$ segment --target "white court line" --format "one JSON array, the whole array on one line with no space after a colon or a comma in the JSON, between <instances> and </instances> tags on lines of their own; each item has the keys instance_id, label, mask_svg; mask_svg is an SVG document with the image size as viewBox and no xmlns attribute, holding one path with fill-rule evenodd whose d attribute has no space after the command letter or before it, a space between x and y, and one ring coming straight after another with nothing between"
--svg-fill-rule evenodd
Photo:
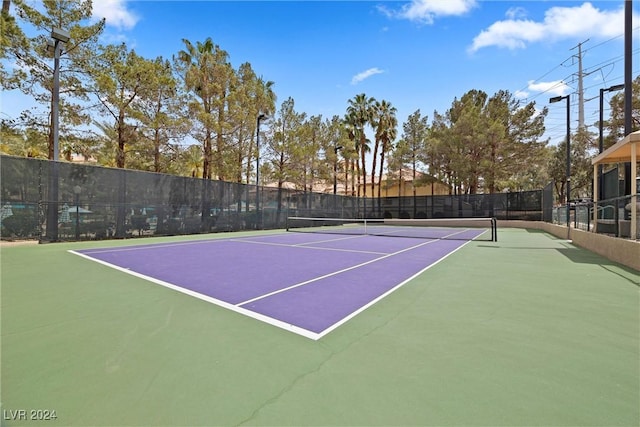
<instances>
[{"instance_id":1,"label":"white court line","mask_svg":"<svg viewBox=\"0 0 640 427\"><path fill-rule=\"evenodd\" d=\"M452 236L456 236L456 235L465 233L469 231L473 231L478 229L471 228L468 228L448 234L443 237L423 237L425 238L442 239L446 239ZM404 230L415 230L415 228L409 227L405 227L400 229L395 233L400 233ZM438 229L439 230L451 230L451 228L445 227L431 227L432 230ZM470 240L474 240L487 232L487 230L482 230L482 232ZM393 226L395 227L388 229L393 231L398 226ZM394 235L394 232L391 231L387 234ZM371 235L376 235L375 233Z\"/></svg>"},{"instance_id":2,"label":"white court line","mask_svg":"<svg viewBox=\"0 0 640 427\"><path fill-rule=\"evenodd\" d=\"M321 243L332 242L345 239L326 240L315 242L310 242L302 244L290 244L267 242L252 241L250 240L231 239L230 241L244 243L264 245L285 247L307 249L329 251L333 251L353 253L358 253L380 255L385 255L388 253L384 252L367 251L348 249L333 248L310 246L311 245Z\"/></svg>"},{"instance_id":3,"label":"white court line","mask_svg":"<svg viewBox=\"0 0 640 427\"><path fill-rule=\"evenodd\" d=\"M251 299L237 304L239 306L247 304L284 292L330 277L374 263L379 261L405 252L420 247L436 242L438 240L431 240L426 242L403 249L365 262L321 276L286 287Z\"/></svg>"},{"instance_id":4,"label":"white court line","mask_svg":"<svg viewBox=\"0 0 640 427\"><path fill-rule=\"evenodd\" d=\"M373 260L316 278L237 304L232 304L146 275L89 256L87 250L83 253L72 250L68 252L128 274L151 282L173 290L199 299L277 327L297 334L313 340L318 340L401 287L414 278L468 244L470 240L464 243L389 290L324 330L318 333L293 325L241 307L242 305L302 286L343 272L364 266L410 250L436 242L443 239L436 239L427 241L417 245L377 258ZM229 241L234 239L211 239L201 241L187 242L165 245L153 245L139 246L135 248L119 248L123 250L130 250L143 249L149 247L166 247L205 243ZM92 251L97 254L111 251L109 250ZM458 233L454 233L445 237L447 237Z\"/></svg>"},{"instance_id":5,"label":"white court line","mask_svg":"<svg viewBox=\"0 0 640 427\"><path fill-rule=\"evenodd\" d=\"M340 240L360 239L367 236L365 235L349 235L351 236L328 238L323 239L325 240L312 241L314 242L300 243L293 246L303 246L313 244L331 242L342 241Z\"/></svg>"},{"instance_id":6,"label":"white court line","mask_svg":"<svg viewBox=\"0 0 640 427\"><path fill-rule=\"evenodd\" d=\"M232 238L209 239L183 242L169 243L159 243L139 244L129 247L100 248L84 250L83 253L88 254L108 253L133 251L151 249L158 249L182 246L196 244L202 244L235 241L243 241L245 237L238 237ZM247 236L246 239L255 239L256 237L265 238L286 236L285 232L277 234L270 234L262 236ZM341 238L291 245L281 244L285 246L294 246L341 240L346 238L341 237ZM364 237L362 236L350 236L350 238L359 237ZM275 242L271 244L277 245Z\"/></svg>"},{"instance_id":7,"label":"white court line","mask_svg":"<svg viewBox=\"0 0 640 427\"><path fill-rule=\"evenodd\" d=\"M121 252L141 250L150 249L159 249L163 248L172 247L182 246L194 244L203 244L207 243L229 241L229 239L209 239L205 240L193 241L188 242L168 243L167 244L161 243L152 243L144 245L138 245L131 247L101 248L85 250L82 252L85 254L94 254L116 252ZM69 252L76 253L75 251L71 251ZM79 252L78 255L82 255Z\"/></svg>"},{"instance_id":8,"label":"white court line","mask_svg":"<svg viewBox=\"0 0 640 427\"><path fill-rule=\"evenodd\" d=\"M180 286L145 275L111 263L94 258L82 253L70 249L68 252L128 274L151 282L173 290L199 299L252 318L311 339L316 341L320 338L317 333L299 327L243 308L230 303L196 292Z\"/></svg>"},{"instance_id":9,"label":"white court line","mask_svg":"<svg viewBox=\"0 0 640 427\"><path fill-rule=\"evenodd\" d=\"M436 265L471 242L469 240L458 247L432 263L387 291L360 308L317 334L316 340L320 339L359 314L397 290L407 283L423 273L427 270Z\"/></svg>"}]
</instances>

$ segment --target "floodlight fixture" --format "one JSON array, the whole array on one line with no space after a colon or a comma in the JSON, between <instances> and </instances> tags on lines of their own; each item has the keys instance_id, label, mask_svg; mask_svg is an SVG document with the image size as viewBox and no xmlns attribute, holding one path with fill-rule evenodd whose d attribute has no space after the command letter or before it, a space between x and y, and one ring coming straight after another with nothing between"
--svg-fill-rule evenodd
<instances>
[{"instance_id":1,"label":"floodlight fixture","mask_svg":"<svg viewBox=\"0 0 640 427\"><path fill-rule=\"evenodd\" d=\"M552 103L553 103L559 102L565 99L567 99L568 95L564 95L566 96L558 96L550 98L549 102Z\"/></svg>"},{"instance_id":2,"label":"floodlight fixture","mask_svg":"<svg viewBox=\"0 0 640 427\"><path fill-rule=\"evenodd\" d=\"M621 90L625 88L625 84L619 84L610 87L604 90L607 92L616 91L617 91Z\"/></svg>"},{"instance_id":3,"label":"floodlight fixture","mask_svg":"<svg viewBox=\"0 0 640 427\"><path fill-rule=\"evenodd\" d=\"M51 35L52 38L60 42L67 43L70 39L70 33L67 31L63 30L59 28L53 28Z\"/></svg>"}]
</instances>

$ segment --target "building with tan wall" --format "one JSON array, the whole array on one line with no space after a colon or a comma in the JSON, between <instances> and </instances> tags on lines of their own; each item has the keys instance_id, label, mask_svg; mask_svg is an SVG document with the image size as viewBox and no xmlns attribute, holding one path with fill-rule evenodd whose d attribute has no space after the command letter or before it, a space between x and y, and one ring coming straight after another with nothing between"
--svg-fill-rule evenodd
<instances>
[{"instance_id":1,"label":"building with tan wall","mask_svg":"<svg viewBox=\"0 0 640 427\"><path fill-rule=\"evenodd\" d=\"M373 184L373 194L371 182L367 182L366 195L369 198L378 196L378 190L380 187L380 197L409 197L414 196L414 190L416 196L448 195L451 194L450 187L435 178L420 172L416 172L416 178L414 183L413 170L405 169L401 171L383 175L381 187L377 176ZM364 184L360 182L360 195L364 195Z\"/></svg>"}]
</instances>

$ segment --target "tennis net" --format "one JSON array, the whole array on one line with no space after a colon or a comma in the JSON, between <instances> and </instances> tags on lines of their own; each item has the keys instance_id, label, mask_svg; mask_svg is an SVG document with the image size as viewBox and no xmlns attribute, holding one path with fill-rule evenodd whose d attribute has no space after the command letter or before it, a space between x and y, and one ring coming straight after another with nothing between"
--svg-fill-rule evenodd
<instances>
[{"instance_id":1,"label":"tennis net","mask_svg":"<svg viewBox=\"0 0 640 427\"><path fill-rule=\"evenodd\" d=\"M429 239L471 240L497 241L497 222L495 218L464 218L442 219L353 219L331 218L295 217L287 217L287 231L296 232L355 235L367 235L397 237L407 237Z\"/></svg>"}]
</instances>

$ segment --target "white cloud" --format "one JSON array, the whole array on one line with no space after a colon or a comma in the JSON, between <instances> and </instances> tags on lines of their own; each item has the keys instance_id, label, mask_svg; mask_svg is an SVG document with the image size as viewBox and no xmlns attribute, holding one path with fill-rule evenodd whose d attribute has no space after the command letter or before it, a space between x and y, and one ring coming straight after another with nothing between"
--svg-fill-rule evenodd
<instances>
[{"instance_id":1,"label":"white cloud","mask_svg":"<svg viewBox=\"0 0 640 427\"><path fill-rule=\"evenodd\" d=\"M512 19L524 19L527 15L527 10L521 7L511 7L506 13L507 18Z\"/></svg>"},{"instance_id":2,"label":"white cloud","mask_svg":"<svg viewBox=\"0 0 640 427\"><path fill-rule=\"evenodd\" d=\"M425 24L432 24L436 18L444 16L454 16L463 15L476 6L477 0L413 0L409 3L404 5L398 10L389 10L383 7L379 7L379 10L388 16L402 19L406 19L419 22Z\"/></svg>"},{"instance_id":3,"label":"white cloud","mask_svg":"<svg viewBox=\"0 0 640 427\"><path fill-rule=\"evenodd\" d=\"M521 21L509 20L507 21L499 21L493 24L486 30L482 31L479 35L474 38L472 47L470 49L472 52L484 47L492 46L505 47L510 49L523 48L526 46L526 42L538 41L545 36L545 28L540 24L530 21Z\"/></svg>"},{"instance_id":4,"label":"white cloud","mask_svg":"<svg viewBox=\"0 0 640 427\"><path fill-rule=\"evenodd\" d=\"M374 67L366 70L357 74L352 78L351 83L353 85L355 85L368 78L376 74L380 74L385 72L376 67Z\"/></svg>"},{"instance_id":5,"label":"white cloud","mask_svg":"<svg viewBox=\"0 0 640 427\"><path fill-rule=\"evenodd\" d=\"M572 37L601 37L605 38L618 36L624 33L624 7L609 11L605 11L595 8L591 3L587 2L579 6L571 7L551 7L546 13L542 23L517 17L524 17L524 12L520 8L516 11L509 9L506 20L498 21L494 23L475 37L469 51L474 52L482 48L491 46L504 47L510 49L524 48L528 43Z\"/></svg>"},{"instance_id":6,"label":"white cloud","mask_svg":"<svg viewBox=\"0 0 640 427\"><path fill-rule=\"evenodd\" d=\"M535 92L540 92L547 93L551 95L562 96L571 91L571 89L566 83L561 80L556 81L544 82L540 82L528 81L528 89Z\"/></svg>"},{"instance_id":7,"label":"white cloud","mask_svg":"<svg viewBox=\"0 0 640 427\"><path fill-rule=\"evenodd\" d=\"M117 45L125 43L129 49L135 49L137 46L135 41L129 39L126 35L122 33L112 32L106 32L102 34L101 38L105 43Z\"/></svg>"},{"instance_id":8,"label":"white cloud","mask_svg":"<svg viewBox=\"0 0 640 427\"><path fill-rule=\"evenodd\" d=\"M514 93L514 97L518 99L525 99L529 97L529 92L521 90L519 90Z\"/></svg>"},{"instance_id":9,"label":"white cloud","mask_svg":"<svg viewBox=\"0 0 640 427\"><path fill-rule=\"evenodd\" d=\"M134 27L140 18L134 13L127 9L127 0L100 0L93 2L93 14L94 18L99 19L105 18L107 25L116 27L120 29L130 29Z\"/></svg>"}]
</instances>

